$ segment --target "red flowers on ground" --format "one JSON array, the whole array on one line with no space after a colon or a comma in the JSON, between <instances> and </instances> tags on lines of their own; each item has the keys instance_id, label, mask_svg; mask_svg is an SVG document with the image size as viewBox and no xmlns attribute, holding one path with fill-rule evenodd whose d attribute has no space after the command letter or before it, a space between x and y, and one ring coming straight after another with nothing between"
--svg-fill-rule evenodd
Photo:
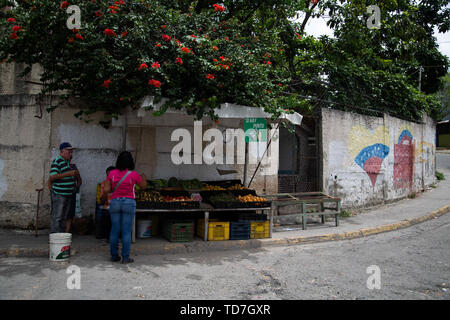
<instances>
[{"instance_id":1,"label":"red flowers on ground","mask_svg":"<svg viewBox=\"0 0 450 320\"><path fill-rule=\"evenodd\" d=\"M151 67L156 69L160 68L160 65L158 61L154 62L151 66Z\"/></svg>"},{"instance_id":2,"label":"red flowers on ground","mask_svg":"<svg viewBox=\"0 0 450 320\"><path fill-rule=\"evenodd\" d=\"M157 80L153 79L152 79L150 80L149 80L148 84L151 85L155 86L156 88L160 88L161 86L161 82Z\"/></svg>"},{"instance_id":3,"label":"red flowers on ground","mask_svg":"<svg viewBox=\"0 0 450 320\"><path fill-rule=\"evenodd\" d=\"M170 41L171 37L168 35L163 34L162 36L163 40L167 42L168 41Z\"/></svg>"},{"instance_id":4,"label":"red flowers on ground","mask_svg":"<svg viewBox=\"0 0 450 320\"><path fill-rule=\"evenodd\" d=\"M176 58L176 63L182 65L183 64L183 60L179 57Z\"/></svg>"},{"instance_id":5,"label":"red flowers on ground","mask_svg":"<svg viewBox=\"0 0 450 320\"><path fill-rule=\"evenodd\" d=\"M138 70L140 71L141 69L146 68L144 69L148 68L147 64L146 63L142 63L139 68Z\"/></svg>"},{"instance_id":6,"label":"red flowers on ground","mask_svg":"<svg viewBox=\"0 0 450 320\"><path fill-rule=\"evenodd\" d=\"M100 85L106 88L108 88L111 82L111 79L107 79L109 80L104 81L102 85Z\"/></svg>"},{"instance_id":7,"label":"red flowers on ground","mask_svg":"<svg viewBox=\"0 0 450 320\"><path fill-rule=\"evenodd\" d=\"M223 12L225 11L225 7L222 6L218 4L213 4L213 6L216 12L219 11L219 12Z\"/></svg>"},{"instance_id":8,"label":"red flowers on ground","mask_svg":"<svg viewBox=\"0 0 450 320\"><path fill-rule=\"evenodd\" d=\"M16 22L16 19L14 18L8 18L8 20L6 21L11 22Z\"/></svg>"},{"instance_id":9,"label":"red flowers on ground","mask_svg":"<svg viewBox=\"0 0 450 320\"><path fill-rule=\"evenodd\" d=\"M104 32L104 34L108 36L112 36L116 37L117 36L115 32L111 29L105 29Z\"/></svg>"},{"instance_id":10,"label":"red flowers on ground","mask_svg":"<svg viewBox=\"0 0 450 320\"><path fill-rule=\"evenodd\" d=\"M212 74L207 74L206 77L206 79L210 80L215 79L215 76Z\"/></svg>"},{"instance_id":11,"label":"red flowers on ground","mask_svg":"<svg viewBox=\"0 0 450 320\"><path fill-rule=\"evenodd\" d=\"M67 1L63 1L60 6L61 9L65 9L70 5Z\"/></svg>"}]
</instances>

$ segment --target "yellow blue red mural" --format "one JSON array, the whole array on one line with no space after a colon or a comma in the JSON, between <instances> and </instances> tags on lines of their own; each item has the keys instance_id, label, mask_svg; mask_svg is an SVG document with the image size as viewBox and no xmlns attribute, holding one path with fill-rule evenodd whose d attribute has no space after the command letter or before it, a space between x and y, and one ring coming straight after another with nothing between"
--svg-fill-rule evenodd
<instances>
[{"instance_id":1,"label":"yellow blue red mural","mask_svg":"<svg viewBox=\"0 0 450 320\"><path fill-rule=\"evenodd\" d=\"M389 153L390 149L389 148L390 139L389 134L389 129L382 126L378 127L372 132L361 126L354 126L350 133L350 152L354 158L355 163L363 169L369 177L373 187L374 187L381 168L382 163Z\"/></svg>"}]
</instances>

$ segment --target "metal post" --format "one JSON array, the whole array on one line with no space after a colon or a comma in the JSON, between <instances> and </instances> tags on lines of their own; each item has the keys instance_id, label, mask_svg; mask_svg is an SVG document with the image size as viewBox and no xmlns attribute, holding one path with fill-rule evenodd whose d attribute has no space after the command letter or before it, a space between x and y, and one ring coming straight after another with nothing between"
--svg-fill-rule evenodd
<instances>
[{"instance_id":1,"label":"metal post","mask_svg":"<svg viewBox=\"0 0 450 320\"><path fill-rule=\"evenodd\" d=\"M422 73L424 70L425 69L421 66L420 65L419 74L419 86L418 88L420 92L421 90L421 85L422 77Z\"/></svg>"}]
</instances>

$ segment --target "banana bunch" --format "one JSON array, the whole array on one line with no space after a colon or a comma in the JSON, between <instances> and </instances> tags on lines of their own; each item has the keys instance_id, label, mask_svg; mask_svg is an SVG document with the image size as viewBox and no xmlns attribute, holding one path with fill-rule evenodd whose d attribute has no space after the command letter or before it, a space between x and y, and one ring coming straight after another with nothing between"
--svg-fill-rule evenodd
<instances>
[{"instance_id":1,"label":"banana bunch","mask_svg":"<svg viewBox=\"0 0 450 320\"><path fill-rule=\"evenodd\" d=\"M248 195L244 196L238 196L238 200L242 202L266 202L267 200L267 199L253 195Z\"/></svg>"}]
</instances>

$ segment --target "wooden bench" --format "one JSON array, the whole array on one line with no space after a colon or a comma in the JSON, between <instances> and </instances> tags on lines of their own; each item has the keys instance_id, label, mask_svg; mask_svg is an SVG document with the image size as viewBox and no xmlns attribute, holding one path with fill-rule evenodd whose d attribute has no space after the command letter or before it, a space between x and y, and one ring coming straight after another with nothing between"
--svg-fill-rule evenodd
<instances>
[{"instance_id":1,"label":"wooden bench","mask_svg":"<svg viewBox=\"0 0 450 320\"><path fill-rule=\"evenodd\" d=\"M283 193L279 194L265 195L268 200L272 201L272 216L277 212L279 207L297 205L301 205L302 212L294 215L301 215L302 217L303 230L306 230L307 226L307 216L320 216L323 225L325 222L325 216L330 215L335 217L335 227L339 226L339 217L341 213L341 199L333 197L321 192L309 192L305 193ZM333 203L336 207L325 207L329 203ZM316 208L313 210L307 208L312 206Z\"/></svg>"}]
</instances>

